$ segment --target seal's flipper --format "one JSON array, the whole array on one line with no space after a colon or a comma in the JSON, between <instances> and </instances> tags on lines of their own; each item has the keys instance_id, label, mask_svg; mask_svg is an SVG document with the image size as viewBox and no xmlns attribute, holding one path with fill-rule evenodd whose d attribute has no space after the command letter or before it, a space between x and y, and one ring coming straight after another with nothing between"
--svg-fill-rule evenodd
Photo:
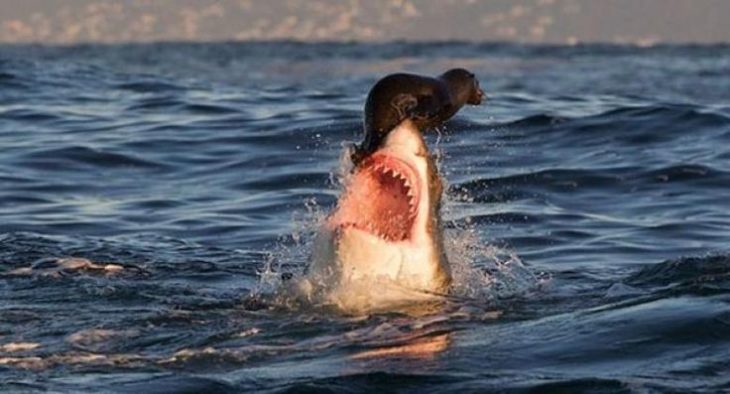
<instances>
[{"instance_id":1,"label":"seal's flipper","mask_svg":"<svg viewBox=\"0 0 730 394\"><path fill-rule=\"evenodd\" d=\"M397 117L397 122L399 123L403 120L413 115L415 110L418 108L420 103L418 98L414 95L409 93L402 93L395 95L391 101L391 107L396 111Z\"/></svg>"},{"instance_id":2,"label":"seal's flipper","mask_svg":"<svg viewBox=\"0 0 730 394\"><path fill-rule=\"evenodd\" d=\"M452 106L447 96L446 98L435 95L419 95L417 98L418 103L411 111L406 118L412 119L419 127L419 129L423 130L438 126L442 121L443 114Z\"/></svg>"},{"instance_id":3,"label":"seal's flipper","mask_svg":"<svg viewBox=\"0 0 730 394\"><path fill-rule=\"evenodd\" d=\"M397 94L390 103L397 114L394 121L398 124L407 119L413 120L419 127L419 129L426 129L435 126L444 110L450 103L447 97L445 98L432 95Z\"/></svg>"}]
</instances>

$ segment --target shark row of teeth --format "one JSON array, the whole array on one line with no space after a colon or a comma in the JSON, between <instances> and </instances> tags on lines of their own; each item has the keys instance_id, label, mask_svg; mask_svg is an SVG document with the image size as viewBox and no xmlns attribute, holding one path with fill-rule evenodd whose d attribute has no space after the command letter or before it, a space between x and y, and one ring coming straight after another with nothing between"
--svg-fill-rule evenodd
<instances>
[{"instance_id":1,"label":"shark row of teeth","mask_svg":"<svg viewBox=\"0 0 730 394\"><path fill-rule=\"evenodd\" d=\"M409 213L411 217L415 216L417 212L417 207L415 195L413 188L408 178L401 173L396 170L392 168L379 163L374 166L372 170L380 173L386 175L390 174L394 179L398 179L402 182L405 187L407 191L406 193L408 197L409 209Z\"/></svg>"}]
</instances>

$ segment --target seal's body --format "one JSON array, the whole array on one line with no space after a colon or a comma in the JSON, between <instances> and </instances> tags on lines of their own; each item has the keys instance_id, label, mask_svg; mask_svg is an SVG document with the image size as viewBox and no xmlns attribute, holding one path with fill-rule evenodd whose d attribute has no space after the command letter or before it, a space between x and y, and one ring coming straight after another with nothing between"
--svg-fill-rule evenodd
<instances>
[{"instance_id":1,"label":"seal's body","mask_svg":"<svg viewBox=\"0 0 730 394\"><path fill-rule=\"evenodd\" d=\"M371 153L376 149L386 135L406 119L410 119L421 132L438 126L453 116L464 104L479 105L482 101L484 95L475 76L465 69L452 69L435 78L405 73L392 74L381 79L372 88L367 97L364 112L364 139L355 156L355 162L361 157Z\"/></svg>"}]
</instances>

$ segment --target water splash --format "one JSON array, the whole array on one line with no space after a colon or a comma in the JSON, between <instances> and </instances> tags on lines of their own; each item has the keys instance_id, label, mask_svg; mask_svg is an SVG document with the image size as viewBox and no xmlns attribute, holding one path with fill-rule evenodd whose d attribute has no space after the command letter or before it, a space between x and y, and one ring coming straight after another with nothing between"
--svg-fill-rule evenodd
<instances>
[{"instance_id":1,"label":"water splash","mask_svg":"<svg viewBox=\"0 0 730 394\"><path fill-rule=\"evenodd\" d=\"M326 211L319 204L316 198L312 197L303 202L304 209L295 211L291 218L292 228L291 233L280 236L274 246L267 254L262 267L259 271L259 280L257 286L252 289L252 296L257 297L280 293L288 284L290 280L300 278L304 276L317 229L323 224L326 217Z\"/></svg>"},{"instance_id":2,"label":"water splash","mask_svg":"<svg viewBox=\"0 0 730 394\"><path fill-rule=\"evenodd\" d=\"M535 273L511 250L487 244L481 238L476 228L467 218L462 224L448 223L452 227L444 231L444 243L453 278L450 293L455 299L469 299L482 303L486 306L496 306L499 300L525 295L549 282L550 277L543 273ZM270 298L274 305L287 307L324 306L332 301L314 291L318 287L306 279L307 267L314 247L316 234L326 220L328 208L320 205L314 197L304 201L304 209L296 211L292 218L292 232L279 238L267 257L259 274L259 283L251 294L256 297ZM340 191L347 185L353 164L350 159L352 144L344 144L337 168L330 173L329 182ZM455 196L445 195L442 210L445 217L450 215L460 208L457 202L471 201L471 196ZM442 173L442 161L446 156L440 146L443 136L440 130L433 150L438 170Z\"/></svg>"},{"instance_id":3,"label":"water splash","mask_svg":"<svg viewBox=\"0 0 730 394\"><path fill-rule=\"evenodd\" d=\"M496 303L502 299L524 296L535 290L539 289L551 281L548 274L540 272L536 273L530 267L526 266L515 252L505 248L484 243L474 227L463 227L448 230L444 233L447 256L451 265L453 281L451 291L453 295L481 301L488 303Z\"/></svg>"}]
</instances>

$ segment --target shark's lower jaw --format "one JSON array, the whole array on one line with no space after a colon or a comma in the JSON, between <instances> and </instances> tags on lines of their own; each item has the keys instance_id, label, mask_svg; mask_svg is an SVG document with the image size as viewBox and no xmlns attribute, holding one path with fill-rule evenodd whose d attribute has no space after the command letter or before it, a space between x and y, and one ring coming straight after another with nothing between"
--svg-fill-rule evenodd
<instances>
[{"instance_id":1,"label":"shark's lower jaw","mask_svg":"<svg viewBox=\"0 0 730 394\"><path fill-rule=\"evenodd\" d=\"M337 210L329 223L335 231L353 228L367 232L389 242L397 242L408 241L413 237L415 221L419 213L422 181L417 171L406 162L391 155L376 153L365 160L354 172L345 192L338 205Z\"/></svg>"}]
</instances>

